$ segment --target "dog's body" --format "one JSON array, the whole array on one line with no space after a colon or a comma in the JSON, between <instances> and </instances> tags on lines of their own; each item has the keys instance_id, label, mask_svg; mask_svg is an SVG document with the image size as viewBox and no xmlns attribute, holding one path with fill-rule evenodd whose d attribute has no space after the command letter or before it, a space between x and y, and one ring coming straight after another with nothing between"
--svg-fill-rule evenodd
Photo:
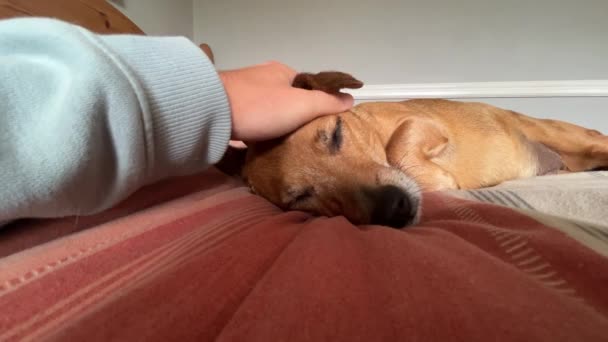
<instances>
[{"instance_id":1,"label":"dog's body","mask_svg":"<svg viewBox=\"0 0 608 342\"><path fill-rule=\"evenodd\" d=\"M370 223L401 227L416 221L420 202L419 190L430 191L445 189L468 189L492 186L504 181L561 171L584 171L608 166L608 137L598 132L563 122L537 119L482 103L462 102L443 100L412 100L398 103L363 103L346 112L317 119L285 138L250 146L243 174L253 190L283 208L308 211L328 216L343 215L355 223Z\"/></svg>"}]
</instances>

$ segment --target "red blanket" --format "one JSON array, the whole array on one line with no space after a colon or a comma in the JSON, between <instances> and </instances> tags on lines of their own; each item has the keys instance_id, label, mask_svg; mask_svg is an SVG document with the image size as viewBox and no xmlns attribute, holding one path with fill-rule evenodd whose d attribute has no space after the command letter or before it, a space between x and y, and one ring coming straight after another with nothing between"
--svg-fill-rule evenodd
<instances>
[{"instance_id":1,"label":"red blanket","mask_svg":"<svg viewBox=\"0 0 608 342\"><path fill-rule=\"evenodd\" d=\"M298 212L285 213L212 170L195 186L178 188L179 182L171 186L173 199L156 204L149 196L157 193L149 189L131 199L110 214L80 220L88 229L0 259L0 340L41 339L80 341L190 340L209 341L608 341L608 260L601 253L559 231L510 208L458 199L437 193L424 195L423 221L417 226L403 231L374 226L356 227L342 218L314 218ZM37 229L75 225L74 219L31 223Z\"/></svg>"}]
</instances>

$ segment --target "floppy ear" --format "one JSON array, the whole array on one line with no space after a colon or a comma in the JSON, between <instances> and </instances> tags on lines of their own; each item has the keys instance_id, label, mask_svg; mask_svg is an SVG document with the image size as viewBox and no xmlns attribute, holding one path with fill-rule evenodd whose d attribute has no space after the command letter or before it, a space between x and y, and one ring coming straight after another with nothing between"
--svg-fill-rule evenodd
<instances>
[{"instance_id":1,"label":"floppy ear","mask_svg":"<svg viewBox=\"0 0 608 342\"><path fill-rule=\"evenodd\" d=\"M352 76L343 72L331 71L326 71L315 74L307 73L300 73L296 75L292 84L293 87L309 90L319 90L327 93L334 94L339 93L340 89L346 88L353 89L357 89L362 87L363 83Z\"/></svg>"}]
</instances>

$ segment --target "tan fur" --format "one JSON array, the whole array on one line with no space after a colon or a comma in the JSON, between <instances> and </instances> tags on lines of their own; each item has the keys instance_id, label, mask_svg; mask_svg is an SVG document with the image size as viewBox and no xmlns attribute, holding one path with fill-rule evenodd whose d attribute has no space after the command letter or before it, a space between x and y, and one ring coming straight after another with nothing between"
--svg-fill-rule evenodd
<instances>
[{"instance_id":1,"label":"tan fur","mask_svg":"<svg viewBox=\"0 0 608 342\"><path fill-rule=\"evenodd\" d=\"M537 146L541 144L558 153L563 163L563 171L581 171L608 166L608 138L598 132L563 122L537 119L482 103L424 99L393 103L378 102L361 104L346 112L317 119L284 138L250 146L243 174L254 191L285 209L304 210L323 215L344 215L354 223L369 223L373 204L365 193L367 189L389 184L396 185L408 193L414 205L419 206L418 186L423 191L446 189L469 189L492 186L507 180L535 176L543 169ZM335 128L338 116L342 123L342 146L333 154L327 140ZM302 201L296 198L309 192Z\"/></svg>"}]
</instances>

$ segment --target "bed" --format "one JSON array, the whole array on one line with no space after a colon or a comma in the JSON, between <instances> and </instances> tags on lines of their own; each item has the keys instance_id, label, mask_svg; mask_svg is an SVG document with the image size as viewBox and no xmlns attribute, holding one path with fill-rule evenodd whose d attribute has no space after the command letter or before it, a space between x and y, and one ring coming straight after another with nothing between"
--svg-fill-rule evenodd
<instances>
[{"instance_id":1,"label":"bed","mask_svg":"<svg viewBox=\"0 0 608 342\"><path fill-rule=\"evenodd\" d=\"M312 217L302 212L283 212L265 200L250 193L239 180L212 167L201 174L163 181L145 188L112 209L95 216L16 222L0 231L0 340L133 341L137 340L264 341L608 341L608 171L546 176L510 182L485 190L424 193L422 223L403 231L371 226L354 226L343 218ZM0 16L41 15L63 18L99 32L144 34L138 27L103 0L25 1L0 1Z\"/></svg>"}]
</instances>

